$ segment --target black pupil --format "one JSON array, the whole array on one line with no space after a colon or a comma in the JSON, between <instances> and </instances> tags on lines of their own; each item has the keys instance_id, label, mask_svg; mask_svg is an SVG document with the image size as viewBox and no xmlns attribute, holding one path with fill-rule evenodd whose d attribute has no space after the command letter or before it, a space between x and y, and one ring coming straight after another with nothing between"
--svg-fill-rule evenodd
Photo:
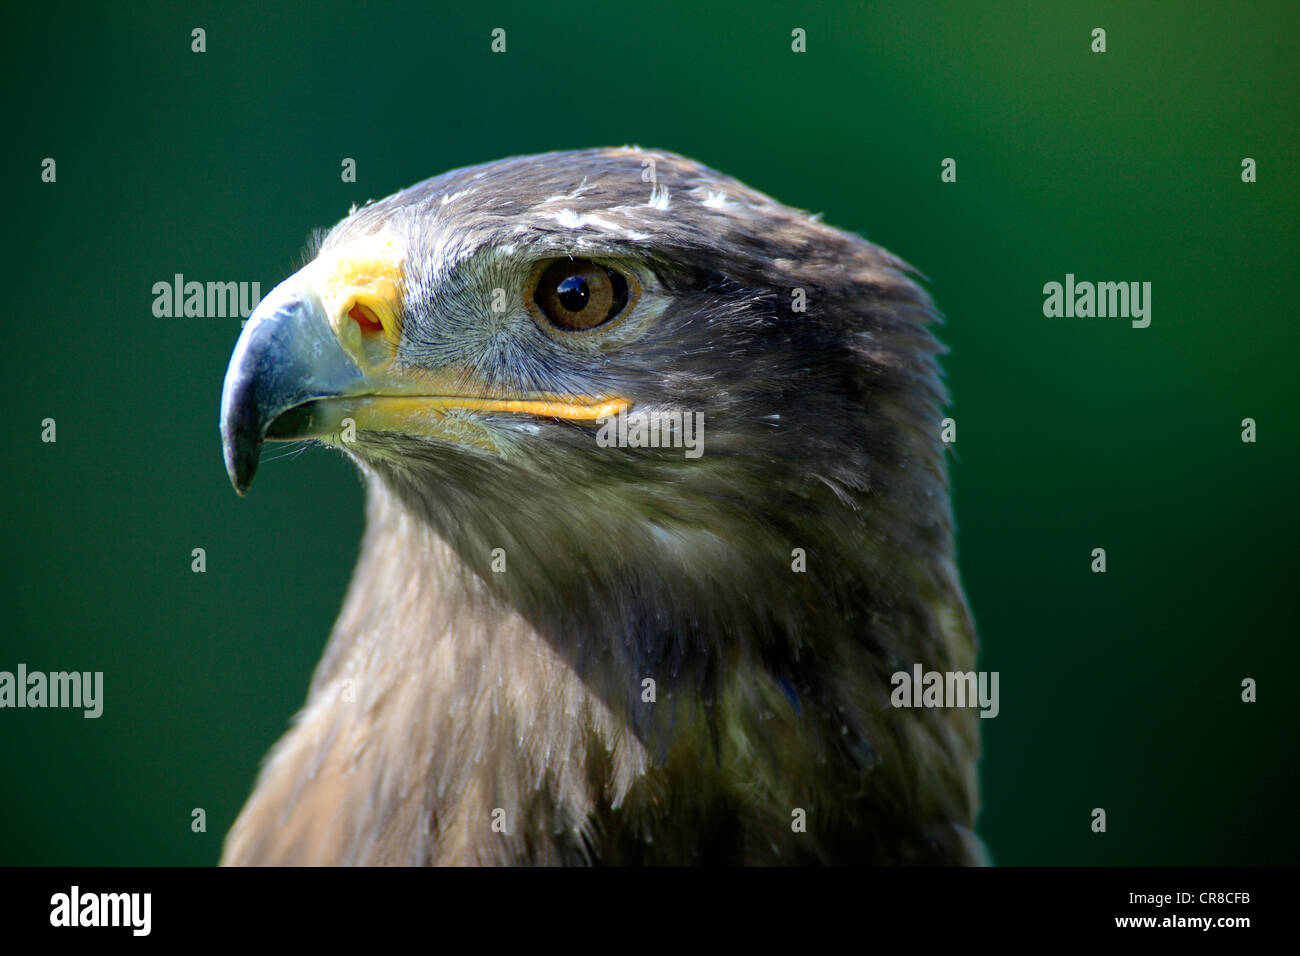
<instances>
[{"instance_id":1,"label":"black pupil","mask_svg":"<svg viewBox=\"0 0 1300 956\"><path fill-rule=\"evenodd\" d=\"M590 298L590 292L586 281L580 276L575 275L566 278L559 283L556 289L556 295L560 303L567 311L576 313L584 309Z\"/></svg>"}]
</instances>

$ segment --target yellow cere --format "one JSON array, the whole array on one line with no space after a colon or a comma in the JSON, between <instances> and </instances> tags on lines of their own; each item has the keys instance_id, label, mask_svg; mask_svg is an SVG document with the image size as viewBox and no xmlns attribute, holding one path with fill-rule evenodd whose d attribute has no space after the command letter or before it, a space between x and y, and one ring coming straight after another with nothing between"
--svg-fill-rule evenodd
<instances>
[{"instance_id":1,"label":"yellow cere","mask_svg":"<svg viewBox=\"0 0 1300 956\"><path fill-rule=\"evenodd\" d=\"M404 268L404 252L387 231L353 241L318 258L311 266L317 273L321 298L332 326L341 343L355 354L360 350L361 329L349 313L358 304L370 312L382 326L384 339L395 349L400 339L401 292Z\"/></svg>"}]
</instances>

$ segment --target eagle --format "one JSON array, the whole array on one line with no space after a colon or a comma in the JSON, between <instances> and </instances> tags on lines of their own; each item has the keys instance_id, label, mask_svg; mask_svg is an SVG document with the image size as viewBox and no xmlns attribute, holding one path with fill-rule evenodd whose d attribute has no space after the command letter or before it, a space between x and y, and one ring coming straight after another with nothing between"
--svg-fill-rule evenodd
<instances>
[{"instance_id":1,"label":"eagle","mask_svg":"<svg viewBox=\"0 0 1300 956\"><path fill-rule=\"evenodd\" d=\"M350 457L364 478L367 522L354 574L300 713L269 755L223 846L223 865L969 865L987 861L976 830L979 723L970 707L899 707L891 695L898 673L971 671L977 639L957 567L941 414L948 401L932 327L940 320L919 274L890 252L678 154L627 146L519 156L446 173L354 210L309 248L307 264L259 302L237 341L224 381L220 420L225 466L237 492L248 491L265 441L311 440Z\"/></svg>"}]
</instances>

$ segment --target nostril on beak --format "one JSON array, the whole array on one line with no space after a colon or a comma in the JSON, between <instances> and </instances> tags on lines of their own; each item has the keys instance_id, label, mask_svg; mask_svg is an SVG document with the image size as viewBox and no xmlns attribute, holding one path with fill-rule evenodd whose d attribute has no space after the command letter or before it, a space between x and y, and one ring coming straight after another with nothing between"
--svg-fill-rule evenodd
<instances>
[{"instance_id":1,"label":"nostril on beak","mask_svg":"<svg viewBox=\"0 0 1300 956\"><path fill-rule=\"evenodd\" d=\"M353 319L363 334L379 334L383 332L383 324L372 310L358 302L348 312L349 317Z\"/></svg>"}]
</instances>

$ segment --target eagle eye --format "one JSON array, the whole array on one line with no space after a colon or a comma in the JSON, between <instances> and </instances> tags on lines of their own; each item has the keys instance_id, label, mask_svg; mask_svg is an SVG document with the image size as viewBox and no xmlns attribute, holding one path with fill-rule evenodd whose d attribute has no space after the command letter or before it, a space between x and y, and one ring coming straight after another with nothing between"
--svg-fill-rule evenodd
<instances>
[{"instance_id":1,"label":"eagle eye","mask_svg":"<svg viewBox=\"0 0 1300 956\"><path fill-rule=\"evenodd\" d=\"M532 300L548 322L559 328L568 331L585 331L603 324L618 315L627 306L629 289L628 280L616 271L588 260L578 259L561 259L551 264L539 276L532 291Z\"/></svg>"}]
</instances>

